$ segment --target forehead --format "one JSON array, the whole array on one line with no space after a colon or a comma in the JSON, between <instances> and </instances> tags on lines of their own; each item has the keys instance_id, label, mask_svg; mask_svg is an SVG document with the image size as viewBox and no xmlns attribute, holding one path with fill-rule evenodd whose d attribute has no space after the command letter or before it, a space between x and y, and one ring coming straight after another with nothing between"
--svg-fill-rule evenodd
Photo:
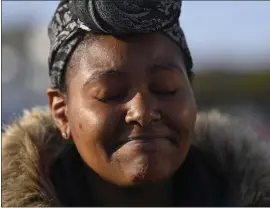
<instances>
[{"instance_id":1,"label":"forehead","mask_svg":"<svg viewBox=\"0 0 270 208\"><path fill-rule=\"evenodd\" d=\"M132 70L133 67L138 69L139 68L144 69L149 67L153 64L157 64L165 62L173 62L184 68L184 63L182 54L180 48L168 37L162 33L154 33L150 34L136 36L132 36L119 38L112 36L101 36L93 41L89 41L89 42L80 54L80 68L89 69L94 69L121 68L129 70Z\"/></svg>"}]
</instances>

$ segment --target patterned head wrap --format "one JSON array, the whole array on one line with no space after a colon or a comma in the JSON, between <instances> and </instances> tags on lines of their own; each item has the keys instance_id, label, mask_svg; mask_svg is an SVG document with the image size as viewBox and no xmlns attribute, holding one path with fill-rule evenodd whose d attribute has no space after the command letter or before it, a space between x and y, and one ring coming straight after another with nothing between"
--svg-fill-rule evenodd
<instances>
[{"instance_id":1,"label":"patterned head wrap","mask_svg":"<svg viewBox=\"0 0 270 208\"><path fill-rule=\"evenodd\" d=\"M60 89L62 83L68 61L76 47L83 39L86 33L116 35L124 35L149 33L157 31L162 31L174 41L181 49L184 55L185 64L188 71L192 69L192 60L188 46L183 32L179 24L179 18L181 10L181 0L66 0L61 1L49 25L48 32L51 44L49 59L49 74L51 81L52 87Z\"/></svg>"}]
</instances>

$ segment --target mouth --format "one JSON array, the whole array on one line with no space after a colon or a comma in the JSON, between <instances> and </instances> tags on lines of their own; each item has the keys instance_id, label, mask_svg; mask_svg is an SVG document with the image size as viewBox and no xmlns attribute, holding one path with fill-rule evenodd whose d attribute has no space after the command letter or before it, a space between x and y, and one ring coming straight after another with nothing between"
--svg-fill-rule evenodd
<instances>
[{"instance_id":1,"label":"mouth","mask_svg":"<svg viewBox=\"0 0 270 208\"><path fill-rule=\"evenodd\" d=\"M178 144L178 140L176 137L164 135L138 135L136 136L132 136L125 140L122 140L116 143L115 144L113 148L114 151L120 148L124 145L128 143L130 144L141 145L141 146L146 145L152 145L158 140L166 140L171 143L171 144L176 145Z\"/></svg>"}]
</instances>

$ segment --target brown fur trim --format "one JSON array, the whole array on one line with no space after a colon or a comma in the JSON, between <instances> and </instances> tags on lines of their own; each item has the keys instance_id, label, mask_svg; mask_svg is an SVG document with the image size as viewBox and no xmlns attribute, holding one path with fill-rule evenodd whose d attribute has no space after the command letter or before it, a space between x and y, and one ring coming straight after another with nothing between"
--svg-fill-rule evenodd
<instances>
[{"instance_id":1,"label":"brown fur trim","mask_svg":"<svg viewBox=\"0 0 270 208\"><path fill-rule=\"evenodd\" d=\"M2 136L2 206L49 206L53 204L57 204L52 184L49 181L47 172L49 167L62 144L60 135L54 124L49 112L37 108L30 111L25 111L23 117L7 128L5 132Z\"/></svg>"}]
</instances>

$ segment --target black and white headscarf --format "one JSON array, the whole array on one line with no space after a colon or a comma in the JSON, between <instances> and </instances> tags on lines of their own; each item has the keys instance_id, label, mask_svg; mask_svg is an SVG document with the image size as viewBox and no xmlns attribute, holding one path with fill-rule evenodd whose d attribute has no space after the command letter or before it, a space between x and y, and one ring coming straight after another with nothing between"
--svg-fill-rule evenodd
<instances>
[{"instance_id":1,"label":"black and white headscarf","mask_svg":"<svg viewBox=\"0 0 270 208\"><path fill-rule=\"evenodd\" d=\"M157 31L162 31L178 44L183 52L187 70L190 71L192 67L192 60L188 46L183 32L179 24L179 19L181 11L182 0L66 0L61 1L49 25L48 32L51 44L49 59L49 71L52 87L56 88L60 88L68 61L77 46L87 33L99 34L120 35L138 34L149 33Z\"/></svg>"}]
</instances>

